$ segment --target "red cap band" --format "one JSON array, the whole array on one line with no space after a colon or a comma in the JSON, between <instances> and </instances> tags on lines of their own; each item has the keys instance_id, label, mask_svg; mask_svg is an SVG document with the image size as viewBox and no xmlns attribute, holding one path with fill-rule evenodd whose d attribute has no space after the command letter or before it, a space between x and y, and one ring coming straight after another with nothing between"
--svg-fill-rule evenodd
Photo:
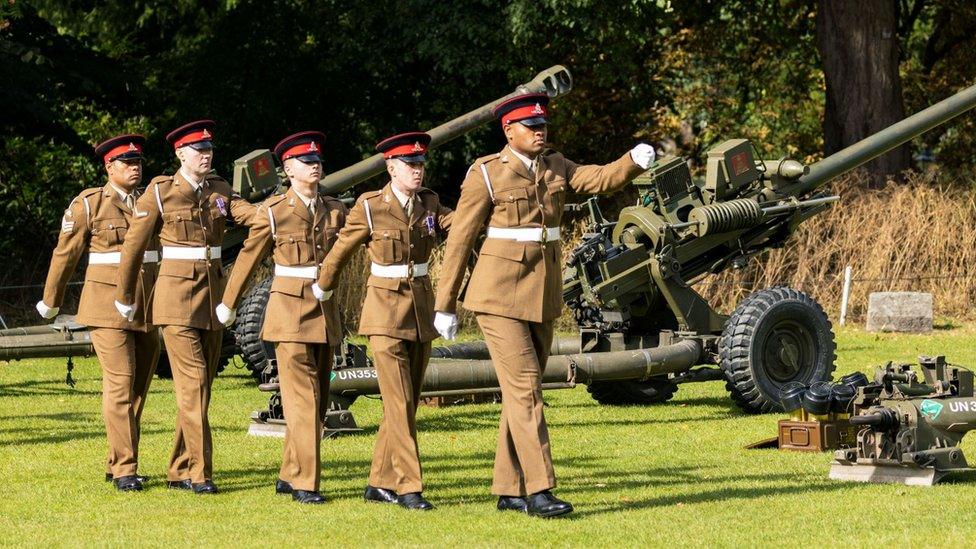
<instances>
[{"instance_id":1,"label":"red cap band","mask_svg":"<svg viewBox=\"0 0 976 549\"><path fill-rule=\"evenodd\" d=\"M206 141L211 139L212 135L208 129L205 128L201 130L188 133L174 142L174 149L177 149L187 144L202 141Z\"/></svg>"},{"instance_id":2,"label":"red cap band","mask_svg":"<svg viewBox=\"0 0 976 549\"><path fill-rule=\"evenodd\" d=\"M405 144L390 148L383 153L386 160L394 157L408 155L421 155L426 153L426 146L419 141L417 141L411 144Z\"/></svg>"},{"instance_id":3,"label":"red cap band","mask_svg":"<svg viewBox=\"0 0 976 549\"><path fill-rule=\"evenodd\" d=\"M314 141L308 141L310 142L300 144L287 149L286 149L281 157L282 161L296 156L300 156L308 154L314 154L319 155L321 150L319 145Z\"/></svg>"},{"instance_id":4,"label":"red cap band","mask_svg":"<svg viewBox=\"0 0 976 549\"><path fill-rule=\"evenodd\" d=\"M112 159L122 154L129 152L137 152L141 155L143 150L141 146L134 142L129 142L129 143L115 147L108 151L103 157L104 161L107 163Z\"/></svg>"},{"instance_id":5,"label":"red cap band","mask_svg":"<svg viewBox=\"0 0 976 549\"><path fill-rule=\"evenodd\" d=\"M537 102L534 106L526 106L514 109L503 116L502 121L503 124L509 124L524 119L535 117L547 117L547 107Z\"/></svg>"}]
</instances>

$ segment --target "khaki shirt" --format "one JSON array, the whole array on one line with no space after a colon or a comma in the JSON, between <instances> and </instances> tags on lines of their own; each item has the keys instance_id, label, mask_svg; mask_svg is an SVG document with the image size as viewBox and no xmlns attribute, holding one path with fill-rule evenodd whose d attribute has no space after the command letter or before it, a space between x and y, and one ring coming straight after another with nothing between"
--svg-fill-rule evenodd
<instances>
[{"instance_id":1,"label":"khaki shirt","mask_svg":"<svg viewBox=\"0 0 976 549\"><path fill-rule=\"evenodd\" d=\"M487 226L505 228L560 227L567 191L596 194L618 190L644 171L634 163L629 153L607 165L579 165L567 159L560 153L547 149L540 154L535 177L530 176L524 164L507 147L499 153L478 159L470 169L462 185L453 227L447 241L435 305L437 311L455 313L458 296L467 261L479 235ZM538 243L491 238L485 240L463 297L463 305L467 310L535 322L545 322L557 318L562 310L561 242ZM482 165L487 172L493 192L492 198L482 173Z\"/></svg>"},{"instance_id":2,"label":"khaki shirt","mask_svg":"<svg viewBox=\"0 0 976 549\"><path fill-rule=\"evenodd\" d=\"M173 176L161 176L154 178L136 204L136 212L122 251L116 300L125 304L132 304L136 278L142 259L143 251L151 240L158 236L163 246L196 247L221 246L228 217L239 224L250 225L256 208L236 194L225 180L215 175L207 175L199 199L189 182L178 173ZM220 258L193 260L164 258L161 262L153 301L152 322L157 325L176 325L211 330L224 329L214 313L223 289L223 272Z\"/></svg>"},{"instance_id":3,"label":"khaki shirt","mask_svg":"<svg viewBox=\"0 0 976 549\"><path fill-rule=\"evenodd\" d=\"M132 213L110 183L102 187L90 188L83 191L70 203L63 216L60 236L52 257L44 290L43 302L50 307L60 307L64 298L66 285L82 256L91 252L120 252L132 219ZM134 301L137 305L134 319L129 321L118 314L114 305L118 264L88 264L76 319L80 323L93 327L126 329L145 332L152 328L148 323L152 290L156 279L158 263L147 263L138 270L134 279ZM147 245L148 250L159 250L158 240L151 240Z\"/></svg>"},{"instance_id":4,"label":"khaki shirt","mask_svg":"<svg viewBox=\"0 0 976 549\"><path fill-rule=\"evenodd\" d=\"M232 309L236 308L247 280L258 264L268 255L272 255L275 264L290 267L320 266L336 240L339 229L345 224L347 209L339 200L326 196L317 197L314 221L307 207L293 189L289 189L285 194L269 198L259 207L247 239L235 263L222 298L223 304ZM343 334L340 316L334 300L319 302L310 290L315 279L281 276L274 276L262 328L262 339L272 341L340 344Z\"/></svg>"},{"instance_id":5,"label":"khaki shirt","mask_svg":"<svg viewBox=\"0 0 976 549\"><path fill-rule=\"evenodd\" d=\"M339 273L361 244L366 244L370 260L380 265L426 264L438 240L438 235L450 228L453 211L440 204L438 194L423 187L415 194L412 215L409 221L389 183L382 189L361 195L352 209L335 245L323 264L318 282L321 288L330 289L336 284ZM429 275L412 278L388 278L371 275L367 281L366 293L360 318L359 333L365 335L383 335L413 341L430 341L438 337L433 325L433 292ZM365 205L368 201L372 230L367 219Z\"/></svg>"}]
</instances>

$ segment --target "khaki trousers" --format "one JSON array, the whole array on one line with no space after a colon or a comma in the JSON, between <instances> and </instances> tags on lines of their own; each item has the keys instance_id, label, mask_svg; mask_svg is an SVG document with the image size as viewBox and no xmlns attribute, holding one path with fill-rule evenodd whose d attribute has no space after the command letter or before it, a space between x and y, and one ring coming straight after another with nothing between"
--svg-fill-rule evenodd
<instances>
[{"instance_id":1,"label":"khaki trousers","mask_svg":"<svg viewBox=\"0 0 976 549\"><path fill-rule=\"evenodd\" d=\"M107 472L115 478L137 474L141 414L159 356L159 337L156 329L145 332L112 328L91 328L90 337L102 369L102 408L108 441Z\"/></svg>"},{"instance_id":2,"label":"khaki trousers","mask_svg":"<svg viewBox=\"0 0 976 549\"><path fill-rule=\"evenodd\" d=\"M167 480L174 481L190 479L192 483L201 483L212 478L212 437L208 414L212 383L215 376L221 348L222 330L208 330L174 325L162 326L163 338L173 377L173 383L178 410L174 445L167 474Z\"/></svg>"},{"instance_id":3,"label":"khaki trousers","mask_svg":"<svg viewBox=\"0 0 976 549\"><path fill-rule=\"evenodd\" d=\"M321 467L320 446L324 419L328 406L328 392L333 359L332 346L322 343L276 342L277 368L286 425L282 464L278 478L290 483L294 490L319 491Z\"/></svg>"},{"instance_id":4,"label":"khaki trousers","mask_svg":"<svg viewBox=\"0 0 976 549\"><path fill-rule=\"evenodd\" d=\"M551 455L549 437L543 409L541 382L553 337L553 322L537 323L486 314L477 314L477 320L485 338L500 385L502 396L502 408L493 475L492 493L501 496L522 496L553 488L556 484Z\"/></svg>"},{"instance_id":5,"label":"khaki trousers","mask_svg":"<svg viewBox=\"0 0 976 549\"><path fill-rule=\"evenodd\" d=\"M394 491L400 495L423 491L422 474L416 432L416 411L426 369L431 351L431 342L410 341L381 335L370 335L369 340L373 354L383 406L383 416L378 431L369 478L369 485Z\"/></svg>"}]
</instances>

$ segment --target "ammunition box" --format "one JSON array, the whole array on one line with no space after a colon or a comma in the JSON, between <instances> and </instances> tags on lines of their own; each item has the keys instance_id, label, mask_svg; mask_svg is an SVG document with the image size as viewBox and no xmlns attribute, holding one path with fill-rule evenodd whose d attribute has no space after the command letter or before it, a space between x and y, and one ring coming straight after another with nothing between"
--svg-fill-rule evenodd
<instances>
[{"instance_id":1,"label":"ammunition box","mask_svg":"<svg viewBox=\"0 0 976 549\"><path fill-rule=\"evenodd\" d=\"M789 419L778 421L778 434L779 448L787 450L819 452L854 447L856 443L858 428L850 423L847 419L839 419L824 421L797 421Z\"/></svg>"}]
</instances>

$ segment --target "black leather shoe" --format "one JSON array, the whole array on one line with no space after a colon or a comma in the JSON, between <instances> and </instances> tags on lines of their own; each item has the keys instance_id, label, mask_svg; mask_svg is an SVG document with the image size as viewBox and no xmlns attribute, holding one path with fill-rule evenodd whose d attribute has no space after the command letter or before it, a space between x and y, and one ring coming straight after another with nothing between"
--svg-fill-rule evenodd
<instances>
[{"instance_id":1,"label":"black leather shoe","mask_svg":"<svg viewBox=\"0 0 976 549\"><path fill-rule=\"evenodd\" d=\"M382 488L378 488L368 485L367 486L364 495L364 500L368 502L389 503L397 503L397 494L390 490Z\"/></svg>"},{"instance_id":2,"label":"black leather shoe","mask_svg":"<svg viewBox=\"0 0 976 549\"><path fill-rule=\"evenodd\" d=\"M140 483L145 484L147 483L148 479L149 478L141 475L136 475L136 477L139 481ZM110 473L106 473L105 476L105 481L108 482L113 482L114 479L112 474Z\"/></svg>"},{"instance_id":3,"label":"black leather shoe","mask_svg":"<svg viewBox=\"0 0 976 549\"><path fill-rule=\"evenodd\" d=\"M197 494L209 494L218 493L218 488L211 480L207 480L201 483L193 483L192 488L193 492Z\"/></svg>"},{"instance_id":4,"label":"black leather shoe","mask_svg":"<svg viewBox=\"0 0 976 549\"><path fill-rule=\"evenodd\" d=\"M293 500L299 503L306 504L321 504L326 502L326 500L320 493L316 491L294 490L292 493Z\"/></svg>"},{"instance_id":5,"label":"black leather shoe","mask_svg":"<svg viewBox=\"0 0 976 549\"><path fill-rule=\"evenodd\" d=\"M280 479L277 479L275 486L275 490L276 494L282 495L293 494L293 489L290 483Z\"/></svg>"},{"instance_id":6,"label":"black leather shoe","mask_svg":"<svg viewBox=\"0 0 976 549\"><path fill-rule=\"evenodd\" d=\"M115 487L119 491L125 492L130 491L139 491L143 490L143 484L136 475L132 475L130 476L124 476L114 480Z\"/></svg>"},{"instance_id":7,"label":"black leather shoe","mask_svg":"<svg viewBox=\"0 0 976 549\"><path fill-rule=\"evenodd\" d=\"M545 518L563 515L573 511L573 506L568 502L560 500L551 494L550 490L546 490L529 495L526 499L527 505L526 511L529 515L542 517Z\"/></svg>"},{"instance_id":8,"label":"black leather shoe","mask_svg":"<svg viewBox=\"0 0 976 549\"><path fill-rule=\"evenodd\" d=\"M431 510L435 507L424 498L420 492L398 495L395 502L402 507L413 510Z\"/></svg>"},{"instance_id":9,"label":"black leather shoe","mask_svg":"<svg viewBox=\"0 0 976 549\"><path fill-rule=\"evenodd\" d=\"M191 482L188 478L184 480L176 481L167 481L167 487L171 489L186 490L192 490L193 487Z\"/></svg>"},{"instance_id":10,"label":"black leather shoe","mask_svg":"<svg viewBox=\"0 0 976 549\"><path fill-rule=\"evenodd\" d=\"M525 498L516 496L500 496L498 500L497 507L498 511L512 511L527 512L527 503Z\"/></svg>"}]
</instances>

